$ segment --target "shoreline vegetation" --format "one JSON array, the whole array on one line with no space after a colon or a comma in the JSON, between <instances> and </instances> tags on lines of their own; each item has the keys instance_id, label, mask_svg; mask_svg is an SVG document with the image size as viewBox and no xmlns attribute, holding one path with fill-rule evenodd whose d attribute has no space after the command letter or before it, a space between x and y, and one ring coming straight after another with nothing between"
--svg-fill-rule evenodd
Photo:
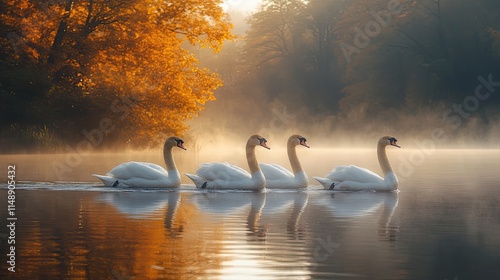
<instances>
[{"instance_id":1,"label":"shoreline vegetation","mask_svg":"<svg viewBox=\"0 0 500 280\"><path fill-rule=\"evenodd\" d=\"M58 1L2 0L0 4L0 101L0 153L37 152L78 150L87 151L142 149L159 145L166 136L175 135L188 139L214 137L235 140L256 133L269 137L298 133L326 142L366 144L385 134L417 141L433 140L438 148L457 147L479 147L496 148L500 131L500 34L500 2L484 0L473 1L463 0L367 0L340 1L263 0L261 7L251 15L243 15L222 7L220 0L164 2L150 0Z\"/></svg>"}]
</instances>

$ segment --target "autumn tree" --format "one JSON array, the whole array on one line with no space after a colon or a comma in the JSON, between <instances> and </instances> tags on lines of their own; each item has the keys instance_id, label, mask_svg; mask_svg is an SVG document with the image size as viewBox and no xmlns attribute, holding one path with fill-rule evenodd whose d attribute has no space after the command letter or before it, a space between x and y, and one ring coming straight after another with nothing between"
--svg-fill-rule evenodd
<instances>
[{"instance_id":1,"label":"autumn tree","mask_svg":"<svg viewBox=\"0 0 500 280\"><path fill-rule=\"evenodd\" d=\"M130 109L129 121L124 122L124 132L138 130L131 138L148 142L151 138L164 132L179 134L186 129L185 120L196 116L206 102L213 99L213 91L223 84L218 76L207 69L197 67L197 58L181 45L186 41L219 51L224 40L229 38L229 25L223 21L224 15L216 2L206 2L201 7L197 1L180 1L175 8L154 6L146 2L139 3L134 9L143 13L133 13L131 22L142 22L142 24L126 25L117 24L99 30L105 34L114 34L114 48L100 53L94 60L92 71L94 78L92 82L100 87L96 89L96 95L102 90L111 89L110 96L133 99L134 104Z\"/></svg>"},{"instance_id":2,"label":"autumn tree","mask_svg":"<svg viewBox=\"0 0 500 280\"><path fill-rule=\"evenodd\" d=\"M186 44L195 44L218 52L225 41L233 38L230 32L231 26L222 9L220 0L154 1L108 0L13 1L5 0L0 3L4 12L1 17L2 33L2 49L1 99L18 104L18 116L9 118L10 123L2 123L2 130L42 125L65 140L78 141L85 137L82 132L98 128L103 120L109 121L112 128L104 132L106 142L128 142L135 146L155 144L162 140L165 134L182 134L186 128L185 121L197 115L206 102L213 99L213 91L223 84L217 74L199 66L198 59L186 48ZM26 79L10 79L15 72L21 72ZM5 116L9 116L15 109L5 110Z\"/></svg>"}]
</instances>

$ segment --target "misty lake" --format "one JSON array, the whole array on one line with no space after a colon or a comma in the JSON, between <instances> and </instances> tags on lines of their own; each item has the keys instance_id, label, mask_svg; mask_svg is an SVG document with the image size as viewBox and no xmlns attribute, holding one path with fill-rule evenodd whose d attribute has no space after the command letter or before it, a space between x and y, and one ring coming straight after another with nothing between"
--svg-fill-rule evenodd
<instances>
[{"instance_id":1,"label":"misty lake","mask_svg":"<svg viewBox=\"0 0 500 280\"><path fill-rule=\"evenodd\" d=\"M0 215L1 263L0 279L443 279L500 279L500 150L437 150L430 153L409 149L388 149L388 155L400 181L399 192L384 193L364 192L336 192L321 190L312 177L325 175L334 165L355 164L381 173L374 149L344 150L314 148L297 151L309 178L310 186L305 190L267 190L263 193L196 190L183 174L183 186L178 190L104 188L91 174L104 174L117 164L131 160L163 163L158 153L90 154L74 160L67 171L56 175L53 169L54 163L66 164L67 155L0 155L1 170ZM194 172L199 163L227 160L246 168L243 151L214 155L193 155L187 151L175 151L175 158L180 172ZM7 166L16 164L15 231L15 272L8 271L9 237L7 206ZM276 148L271 154L263 150L256 152L260 162L276 162L288 168L285 149Z\"/></svg>"}]
</instances>

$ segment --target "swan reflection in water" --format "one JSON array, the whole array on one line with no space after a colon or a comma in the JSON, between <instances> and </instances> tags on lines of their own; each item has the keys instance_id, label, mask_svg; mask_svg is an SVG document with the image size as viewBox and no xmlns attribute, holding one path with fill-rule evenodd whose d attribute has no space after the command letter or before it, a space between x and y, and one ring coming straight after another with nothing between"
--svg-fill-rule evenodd
<instances>
[{"instance_id":1,"label":"swan reflection in water","mask_svg":"<svg viewBox=\"0 0 500 280\"><path fill-rule=\"evenodd\" d=\"M308 202L309 196L308 192L302 191L296 192L298 191L278 191L276 192L268 192L266 196L266 204L263 210L263 217L267 217L271 218L286 213L286 225L277 224L272 226L273 229L276 228L280 229L284 227L290 239L304 239L306 231L301 221L301 217L305 210Z\"/></svg>"},{"instance_id":2,"label":"swan reflection in water","mask_svg":"<svg viewBox=\"0 0 500 280\"><path fill-rule=\"evenodd\" d=\"M214 192L194 193L190 196L190 200L195 204L200 211L216 214L223 214L225 218L228 218L245 215L249 235L256 236L260 240L266 237L270 230L286 231L290 239L303 239L305 235L305 228L300 224L301 217L307 205L308 199L308 192L286 191L277 191L275 192L260 193L238 192ZM286 214L286 219L281 218ZM281 222L286 220L286 224Z\"/></svg>"},{"instance_id":3,"label":"swan reflection in water","mask_svg":"<svg viewBox=\"0 0 500 280\"><path fill-rule=\"evenodd\" d=\"M116 192L102 193L97 200L110 204L122 214L133 219L146 219L150 216L153 216L160 211L166 210L165 218L165 228L171 231L171 234L176 235L183 232L183 224L179 224L175 222L175 217L181 201L181 197L180 192L176 191L167 192L145 191L132 191L128 192Z\"/></svg>"},{"instance_id":4,"label":"swan reflection in water","mask_svg":"<svg viewBox=\"0 0 500 280\"><path fill-rule=\"evenodd\" d=\"M266 233L265 227L260 226L260 220L263 208L266 201L266 193L246 192L214 192L204 192L194 193L190 196L190 200L200 211L205 213L222 214L226 217L229 218L240 215L246 211L248 211L246 222L249 235L260 237L265 237Z\"/></svg>"},{"instance_id":5,"label":"swan reflection in water","mask_svg":"<svg viewBox=\"0 0 500 280\"><path fill-rule=\"evenodd\" d=\"M303 278L307 278L308 271L304 269L309 263L308 255L302 249L303 240L294 236L306 235L299 225L300 218L307 204L308 193L295 191L291 192L280 191L276 192L257 193L241 192L200 192L191 194L190 199L200 212L211 214L213 224L223 225L225 238L221 252L224 252L221 268L216 270L217 274L221 275L220 279L257 279L261 278L272 279L285 275L294 275ZM262 252L265 252L265 257L262 257ZM246 228L242 229L244 223ZM283 234L286 230L288 234Z\"/></svg>"},{"instance_id":6,"label":"swan reflection in water","mask_svg":"<svg viewBox=\"0 0 500 280\"><path fill-rule=\"evenodd\" d=\"M347 220L373 215L382 209L379 220L379 236L389 241L396 241L397 239L398 225L392 225L391 220L397 208L399 200L399 191L389 192L370 192L338 192L327 195L323 192L320 194L316 194L314 198L317 204L326 207L331 214L333 216L340 219L349 219Z\"/></svg>"}]
</instances>

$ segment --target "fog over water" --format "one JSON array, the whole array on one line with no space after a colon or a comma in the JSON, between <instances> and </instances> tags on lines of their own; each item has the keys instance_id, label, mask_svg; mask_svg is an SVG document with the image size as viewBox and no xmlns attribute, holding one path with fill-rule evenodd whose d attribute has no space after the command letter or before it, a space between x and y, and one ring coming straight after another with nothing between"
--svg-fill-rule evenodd
<instances>
[{"instance_id":1,"label":"fog over water","mask_svg":"<svg viewBox=\"0 0 500 280\"><path fill-rule=\"evenodd\" d=\"M424 107L413 112L389 110L378 113L367 119L360 119L354 114L341 114L335 115L316 112L312 109L283 100L268 101L267 99L252 96L251 89L249 94L242 97L237 94L226 96L221 93L219 100L208 104L206 109L195 119L189 122L190 128L187 133L187 138L191 137L197 144L210 146L202 143L216 143L226 147L228 142L232 146L243 143L249 135L257 133L265 137L275 145L285 143L288 136L297 133L305 136L308 140L321 146L334 148L343 147L347 148L374 147L381 136L388 135L395 137L408 148L417 148L423 145L446 149L453 148L500 148L500 144L497 140L500 136L500 120L493 114L489 116L482 112L462 110L454 111L454 104Z\"/></svg>"},{"instance_id":2,"label":"fog over water","mask_svg":"<svg viewBox=\"0 0 500 280\"><path fill-rule=\"evenodd\" d=\"M130 277L149 279L202 277L208 279L405 279L496 279L500 272L497 264L500 259L498 166L500 151L480 149L440 149L433 152L406 148L388 147L388 156L400 180L399 192L335 192L318 189L312 179L307 190L268 190L264 192L218 191L197 190L184 178L180 190L106 188L89 174L105 172L118 163L130 160L141 160L162 164L160 152L103 153L83 155L79 165L57 182L51 167L54 162L65 163L65 155L0 155L0 163L16 163L17 177L16 201L17 273L13 275L5 269L0 271L2 279L34 279L38 276L49 279L64 279L70 274L84 279ZM374 148L336 149L315 146L311 140L311 148L298 147L298 155L308 176L322 175L338 164L355 164L380 173ZM202 150L196 155L189 145L187 151L177 150L174 154L179 170L193 172L200 162L226 160L245 167L244 154L241 147L221 149L222 153ZM259 160L279 163L288 168L285 147L268 142L272 150L260 149L256 151ZM8 236L7 227L1 227L0 236ZM0 192L0 200L7 201L7 192ZM4 259L7 253L4 248L0 259ZM0 218L6 220L5 211Z\"/></svg>"},{"instance_id":3,"label":"fog over water","mask_svg":"<svg viewBox=\"0 0 500 280\"><path fill-rule=\"evenodd\" d=\"M254 2L238 0L216 1L119 1L22 1L25 5L3 0L6 12L0 19L3 34L0 52L0 177L0 205L9 204L11 212L0 210L0 244L15 234L16 247L0 246L0 279L446 279L500 279L500 175L500 0L348 0L266 0ZM248 137L257 133L267 139L270 150L258 146L254 149L258 163L276 163L291 171L286 144L290 134L301 134L310 147L296 146L297 156L309 180L307 188L258 191L196 189L185 173L195 173L202 163L227 162L248 170L245 148ZM174 134L183 139L186 150L174 147L172 153L183 183L178 189L105 187L93 174L105 174L121 163L132 161L154 163L164 167L163 141ZM383 176L377 156L377 141L383 136L394 136L401 148L386 146L387 157L400 184L392 192L326 190L315 180L340 165L357 165ZM7 258L15 258L16 274L6 270ZM15 230L4 225L15 220Z\"/></svg>"},{"instance_id":4,"label":"fog over water","mask_svg":"<svg viewBox=\"0 0 500 280\"><path fill-rule=\"evenodd\" d=\"M17 179L21 181L33 181L54 182L58 181L81 182L94 182L97 187L102 183L91 174L105 174L118 164L129 161L141 161L154 163L164 166L162 151L116 153L67 154L0 155L0 161L3 165L16 164L17 172ZM456 172L455 164L463 164L471 174L477 174L477 178L488 179L492 181L498 181L494 172L486 176L480 174L486 166L495 169L500 159L498 150L484 149L446 149L406 148L404 141L397 141L403 148L387 147L387 153L392 166L402 185L409 176L425 176L425 172L429 171L435 174L442 174L442 180L446 180L450 173ZM337 165L355 165L369 169L378 174L382 175L377 158L375 145L371 148L332 148L317 146L314 141L308 141L310 149L301 146L297 146L297 153L302 166L309 177L309 184L314 187L319 185L312 177L325 175ZM182 183L192 186L192 182L182 173L194 173L201 163L212 162L228 162L248 170L245 154L244 145L235 146L215 145L194 152L195 148L187 144L187 151L175 150L173 154L182 179ZM269 141L270 150L257 147L256 152L258 163L277 163L291 171L285 145Z\"/></svg>"}]
</instances>

